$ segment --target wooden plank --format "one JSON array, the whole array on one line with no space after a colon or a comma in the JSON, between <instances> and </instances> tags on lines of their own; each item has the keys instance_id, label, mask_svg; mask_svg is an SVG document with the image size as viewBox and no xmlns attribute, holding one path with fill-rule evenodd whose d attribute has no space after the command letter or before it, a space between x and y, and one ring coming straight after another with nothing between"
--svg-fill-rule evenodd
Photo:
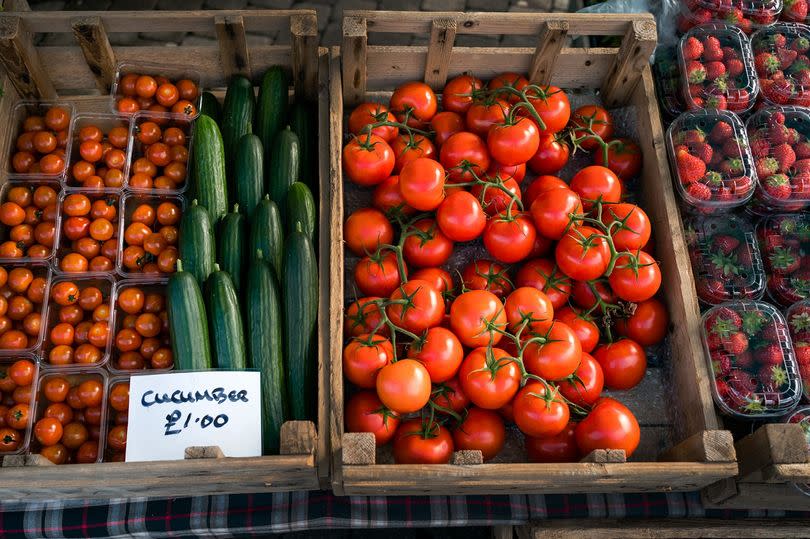
<instances>
[{"instance_id":1,"label":"wooden plank","mask_svg":"<svg viewBox=\"0 0 810 539\"><path fill-rule=\"evenodd\" d=\"M581 463L622 463L626 462L626 455L624 450L614 450L596 449L591 452L580 460Z\"/></svg>"},{"instance_id":2,"label":"wooden plank","mask_svg":"<svg viewBox=\"0 0 810 539\"><path fill-rule=\"evenodd\" d=\"M219 446L191 446L184 449L184 459L210 459L225 458L225 455Z\"/></svg>"},{"instance_id":3,"label":"wooden plank","mask_svg":"<svg viewBox=\"0 0 810 539\"><path fill-rule=\"evenodd\" d=\"M655 23L651 21L633 21L629 26L622 41L621 46L601 87L603 102L609 107L615 107L627 103L640 79L640 74L644 66L649 64L650 57L653 53L657 44L657 35Z\"/></svg>"},{"instance_id":4,"label":"wooden plank","mask_svg":"<svg viewBox=\"0 0 810 539\"><path fill-rule=\"evenodd\" d=\"M439 18L433 20L431 24L430 41L428 48L423 80L435 90L441 90L447 80L447 75L456 33L456 23L455 19Z\"/></svg>"},{"instance_id":5,"label":"wooden plank","mask_svg":"<svg viewBox=\"0 0 810 539\"><path fill-rule=\"evenodd\" d=\"M466 466L483 464L483 456L481 450L460 450L454 452L451 458L451 464L457 466Z\"/></svg>"},{"instance_id":6,"label":"wooden plank","mask_svg":"<svg viewBox=\"0 0 810 539\"><path fill-rule=\"evenodd\" d=\"M26 454L24 455L10 455L3 458L2 467L9 468L13 468L29 466L54 466L55 464L41 455L37 454Z\"/></svg>"},{"instance_id":7,"label":"wooden plank","mask_svg":"<svg viewBox=\"0 0 810 539\"><path fill-rule=\"evenodd\" d=\"M249 54L246 39L244 20L241 15L227 16L215 16L215 27L219 48L222 71L227 79L236 74L247 76L245 77L252 79Z\"/></svg>"},{"instance_id":8,"label":"wooden plank","mask_svg":"<svg viewBox=\"0 0 810 539\"><path fill-rule=\"evenodd\" d=\"M372 433L348 433L343 434L341 442L341 461L343 465L356 465L367 466L376 464L376 447L375 438Z\"/></svg>"},{"instance_id":9,"label":"wooden plank","mask_svg":"<svg viewBox=\"0 0 810 539\"><path fill-rule=\"evenodd\" d=\"M538 44L531 61L528 73L528 78L530 82L534 84L547 85L551 83L553 70L557 58L564 45L569 29L569 22L562 20L548 21L542 24L538 39Z\"/></svg>"},{"instance_id":10,"label":"wooden plank","mask_svg":"<svg viewBox=\"0 0 810 539\"><path fill-rule=\"evenodd\" d=\"M318 80L318 34L317 17L314 13L292 16L290 28L292 47L292 59L293 79L296 96L305 96L308 100L315 100L317 96Z\"/></svg>"},{"instance_id":11,"label":"wooden plank","mask_svg":"<svg viewBox=\"0 0 810 539\"><path fill-rule=\"evenodd\" d=\"M804 434L800 426L796 424L766 424L737 442L736 447L739 463L739 475L738 480L742 482L758 482L763 480L763 470L775 464L802 464L810 471L810 467ZM769 472L772 480L774 471L772 468ZM784 477L781 481L790 481L790 477Z\"/></svg>"},{"instance_id":12,"label":"wooden plank","mask_svg":"<svg viewBox=\"0 0 810 539\"><path fill-rule=\"evenodd\" d=\"M662 461L732 462L736 462L736 452L734 451L733 438L729 431L712 430L714 431L701 431L689 437L662 454L658 460Z\"/></svg>"},{"instance_id":13,"label":"wooden plank","mask_svg":"<svg viewBox=\"0 0 810 539\"><path fill-rule=\"evenodd\" d=\"M708 509L772 510L810 511L810 497L799 491L793 484L785 483L780 484L764 483L736 483L736 494L721 500L713 499L705 494L710 489L704 489L702 500L703 505ZM805 532L803 537L810 536Z\"/></svg>"},{"instance_id":14,"label":"wooden plank","mask_svg":"<svg viewBox=\"0 0 810 539\"><path fill-rule=\"evenodd\" d=\"M582 520L549 520L516 527L517 536L522 539L579 539L585 537L589 539L613 539L617 537L633 537L639 539L672 538L758 538L769 539L774 537L789 538L807 537L810 532L810 528L807 521L792 519L742 519L728 520L705 518L637 519L592 519Z\"/></svg>"},{"instance_id":15,"label":"wooden plank","mask_svg":"<svg viewBox=\"0 0 810 539\"><path fill-rule=\"evenodd\" d=\"M95 78L97 88L103 93L108 93L114 81L116 65L116 60L105 29L99 17L76 17L71 22L74 35L83 53L88 67Z\"/></svg>"},{"instance_id":16,"label":"wooden plank","mask_svg":"<svg viewBox=\"0 0 810 539\"><path fill-rule=\"evenodd\" d=\"M315 451L317 435L315 425L309 421L287 421L282 424L280 432L280 455L314 455Z\"/></svg>"},{"instance_id":17,"label":"wooden plank","mask_svg":"<svg viewBox=\"0 0 810 539\"><path fill-rule=\"evenodd\" d=\"M509 525L499 525L493 526L492 533L492 539L512 539L514 534L513 526Z\"/></svg>"},{"instance_id":18,"label":"wooden plank","mask_svg":"<svg viewBox=\"0 0 810 539\"><path fill-rule=\"evenodd\" d=\"M2 11L7 13L12 12L23 12L32 11L27 0L7 0L2 3Z\"/></svg>"},{"instance_id":19,"label":"wooden plank","mask_svg":"<svg viewBox=\"0 0 810 539\"><path fill-rule=\"evenodd\" d=\"M350 17L346 16L343 20L342 67L343 100L348 105L358 104L364 97L367 86L367 44L366 19L358 17Z\"/></svg>"},{"instance_id":20,"label":"wooden plank","mask_svg":"<svg viewBox=\"0 0 810 539\"><path fill-rule=\"evenodd\" d=\"M32 33L26 28L20 16L2 15L0 19L0 63L3 65L18 93L25 97L50 99L56 97L56 91L47 72L43 67L36 49L34 46Z\"/></svg>"}]
</instances>

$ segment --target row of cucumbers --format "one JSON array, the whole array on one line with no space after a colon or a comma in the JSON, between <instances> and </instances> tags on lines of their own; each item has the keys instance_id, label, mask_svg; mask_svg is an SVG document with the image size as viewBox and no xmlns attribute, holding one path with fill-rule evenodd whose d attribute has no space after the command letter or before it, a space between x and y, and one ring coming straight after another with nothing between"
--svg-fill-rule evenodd
<instances>
[{"instance_id":1,"label":"row of cucumbers","mask_svg":"<svg viewBox=\"0 0 810 539\"><path fill-rule=\"evenodd\" d=\"M305 110L303 126L296 133L287 123L292 115L288 101L289 80L281 68L271 68L264 76L256 100L250 80L236 76L229 85L221 112L217 101L206 99L195 127L194 147L192 153L195 198L186 210L180 222L178 271L168 281L169 320L177 368L185 370L254 368L261 372L262 388L263 453L278 453L280 426L287 419L310 420L316 395L317 349L318 272L314 244L317 230L314 197L308 185L301 181L303 140L312 140L307 105L293 106Z\"/></svg>"}]
</instances>

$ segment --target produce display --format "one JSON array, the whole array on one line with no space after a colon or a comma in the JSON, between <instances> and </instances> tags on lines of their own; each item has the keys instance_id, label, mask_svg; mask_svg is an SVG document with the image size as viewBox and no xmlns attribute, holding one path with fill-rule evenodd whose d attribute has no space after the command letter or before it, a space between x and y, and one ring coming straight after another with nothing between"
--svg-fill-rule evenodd
<instances>
[{"instance_id":1,"label":"produce display","mask_svg":"<svg viewBox=\"0 0 810 539\"><path fill-rule=\"evenodd\" d=\"M74 112L73 105L44 102L20 102L12 112L12 126L18 130L7 169L12 177L32 178L37 176L60 179L65 171L70 142L69 128Z\"/></svg>"},{"instance_id":2,"label":"produce display","mask_svg":"<svg viewBox=\"0 0 810 539\"><path fill-rule=\"evenodd\" d=\"M5 264L0 267L0 288L3 292L0 296L0 310L3 314L0 318L0 352L10 352L15 353L19 351L33 352L41 346L44 329L42 322L48 295L51 273L47 265Z\"/></svg>"},{"instance_id":3,"label":"produce display","mask_svg":"<svg viewBox=\"0 0 810 539\"><path fill-rule=\"evenodd\" d=\"M736 26L741 29L744 33L749 34L757 28L774 23L782 12L783 6L782 0L738 0L726 2L715 2L708 0L682 0L680 3L681 9L676 21L679 32L685 32L694 26L714 22L718 22Z\"/></svg>"},{"instance_id":4,"label":"produce display","mask_svg":"<svg viewBox=\"0 0 810 539\"><path fill-rule=\"evenodd\" d=\"M119 260L118 271L125 277L144 275L159 276L174 273L178 252L179 223L183 212L183 199L179 197L128 195L122 200L123 217L122 256Z\"/></svg>"},{"instance_id":5,"label":"produce display","mask_svg":"<svg viewBox=\"0 0 810 539\"><path fill-rule=\"evenodd\" d=\"M107 397L107 414L106 447L103 457L103 462L124 462L126 453L127 429L129 401L129 380L110 379Z\"/></svg>"},{"instance_id":6,"label":"produce display","mask_svg":"<svg viewBox=\"0 0 810 539\"><path fill-rule=\"evenodd\" d=\"M810 49L810 30L806 25L788 24L777 24L757 31L751 38L751 46L753 51L755 65L763 98L770 104L806 106L810 105L810 65L807 54Z\"/></svg>"},{"instance_id":7,"label":"produce display","mask_svg":"<svg viewBox=\"0 0 810 539\"><path fill-rule=\"evenodd\" d=\"M642 168L640 148L631 140L617 137L612 113L593 102L572 109L567 93L557 87L532 85L520 74L504 73L487 82L465 74L447 81L440 98L423 82L408 82L396 88L388 103L364 103L351 110L342 154L348 204L343 233L347 251L347 297L342 364L345 378L350 382L345 414L347 432L373 432L378 446L390 444L395 463L448 463L454 450L480 450L485 460L498 459L514 424L523 435L529 458L536 462L574 462L596 449L622 449L631 458L642 436L635 414L620 402L622 392L636 387L645 376L649 348L664 340L669 322L666 310L656 297L663 280L650 243L651 222L644 210L632 202L634 179Z\"/></svg>"},{"instance_id":8,"label":"produce display","mask_svg":"<svg viewBox=\"0 0 810 539\"><path fill-rule=\"evenodd\" d=\"M165 281L149 282L131 281L120 283L117 289L114 319L115 329L109 367L111 372L130 372L144 370L170 370L174 364L174 358L169 337L168 324L168 316L166 310Z\"/></svg>"},{"instance_id":9,"label":"produce display","mask_svg":"<svg viewBox=\"0 0 810 539\"><path fill-rule=\"evenodd\" d=\"M810 403L810 301L804 300L791 306L788 310L786 315L789 333L792 341L800 375L803 383L803 400Z\"/></svg>"}]
</instances>

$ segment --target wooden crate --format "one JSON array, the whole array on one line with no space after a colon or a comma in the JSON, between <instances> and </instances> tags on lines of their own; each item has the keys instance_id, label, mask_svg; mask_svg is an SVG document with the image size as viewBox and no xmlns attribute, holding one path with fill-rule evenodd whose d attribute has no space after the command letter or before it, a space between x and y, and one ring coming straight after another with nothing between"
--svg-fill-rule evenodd
<instances>
[{"instance_id":1,"label":"wooden crate","mask_svg":"<svg viewBox=\"0 0 810 539\"><path fill-rule=\"evenodd\" d=\"M308 97L319 110L319 130L326 132L328 55L326 49L318 49L317 17L314 10L252 11L201 11L19 12L0 15L0 83L4 92L0 101L0 119L8 119L12 106L22 98L55 98L75 103L78 112L109 112L109 93L117 62L160 64L167 68L189 66L200 73L202 86L221 98L229 76L238 72L251 77L256 84L265 70L275 64L289 67L297 95ZM328 403L326 354L329 346L328 281L326 272L321 277L321 302L319 314L318 421L289 421L281 427L281 455L250 458L222 458L215 448L187 453L188 460L144 463L121 463L32 467L42 461L36 456L6 458L0 471L0 498L175 496L198 494L311 490L328 485ZM110 46L108 33L147 32L215 32L219 40L210 46ZM248 45L245 32L290 32L290 45ZM319 149L320 202L321 215L328 215L328 186L323 185L328 169L328 149L323 143ZM72 33L76 39L76 46L34 46L35 33ZM329 229L322 230L318 247L321 272L329 267ZM9 155L13 129L0 131L0 149L4 158Z\"/></svg>"},{"instance_id":2,"label":"wooden crate","mask_svg":"<svg viewBox=\"0 0 810 539\"><path fill-rule=\"evenodd\" d=\"M731 434L721 429L709 392L710 374L706 369L699 334L699 311L678 209L671 185L664 140L648 59L656 44L656 30L651 15L530 14L506 13L420 13L349 11L344 18L342 48L331 49L330 102L332 272L330 278L330 311L334 314L331 353L331 416L332 486L338 494L451 494L537 492L618 492L695 490L736 473L737 468ZM636 108L640 143L644 156L644 191L641 203L652 220L664 281L665 298L672 319L670 375L653 368L634 396L637 413L665 399L661 387L672 387L675 418L667 418L659 407L656 417L641 418L643 440L659 439L662 434L670 439L667 450L654 449L645 461L623 462L624 453L599 451L587 456L583 462L568 464L531 464L516 458L509 462L478 464L481 456L457 453L451 465L409 465L377 464L372 434L344 432L344 385L341 362L343 344L344 270L342 223L345 217L341 155L345 106L351 106L365 99L387 99L398 84L422 78L438 90L448 78L469 70L484 79L504 71L528 72L533 82L553 82L564 89L600 88L603 101L610 107L626 104ZM455 36L463 34L521 34L538 36L537 48L476 48L454 47ZM368 46L369 32L430 35L430 46ZM623 35L622 48L573 48L565 45L567 37L583 35Z\"/></svg>"},{"instance_id":3,"label":"wooden crate","mask_svg":"<svg viewBox=\"0 0 810 539\"><path fill-rule=\"evenodd\" d=\"M734 537L739 538L802 538L810 536L810 525L806 520L794 519L739 519L733 520L702 518L669 518L665 519L593 519L546 521L524 526L514 527L518 539L611 539L619 537L632 537L640 539L651 539L692 538L697 539ZM499 539L511 539L514 535L511 526L495 527L493 537Z\"/></svg>"}]
</instances>

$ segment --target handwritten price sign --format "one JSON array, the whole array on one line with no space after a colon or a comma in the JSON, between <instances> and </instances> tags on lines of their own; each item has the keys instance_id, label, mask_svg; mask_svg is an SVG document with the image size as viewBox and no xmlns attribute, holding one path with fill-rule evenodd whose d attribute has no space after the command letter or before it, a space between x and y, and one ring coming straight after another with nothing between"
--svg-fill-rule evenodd
<instances>
[{"instance_id":1,"label":"handwritten price sign","mask_svg":"<svg viewBox=\"0 0 810 539\"><path fill-rule=\"evenodd\" d=\"M184 372L130 377L130 398L126 461L178 460L184 458L185 448L191 446L219 446L225 455L231 457L261 456L260 377L259 372L240 372L209 371L205 372Z\"/></svg>"}]
</instances>

